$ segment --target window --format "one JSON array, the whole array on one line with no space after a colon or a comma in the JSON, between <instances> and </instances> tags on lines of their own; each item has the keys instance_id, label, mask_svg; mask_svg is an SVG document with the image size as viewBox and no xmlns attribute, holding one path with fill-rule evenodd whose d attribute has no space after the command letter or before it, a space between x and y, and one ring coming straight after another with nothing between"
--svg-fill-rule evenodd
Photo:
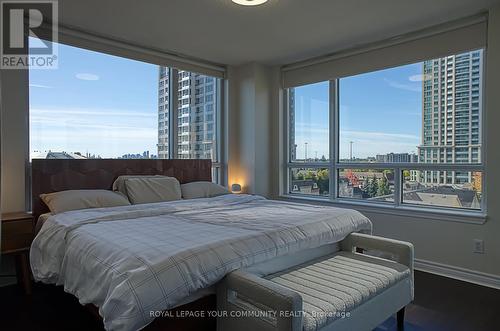
<instances>
[{"instance_id":1,"label":"window","mask_svg":"<svg viewBox=\"0 0 500 331\"><path fill-rule=\"evenodd\" d=\"M322 82L320 83L304 86L289 90L290 142L290 159L294 162L307 162L316 161L325 162L329 160L329 82Z\"/></svg>"},{"instance_id":2,"label":"window","mask_svg":"<svg viewBox=\"0 0 500 331\"><path fill-rule=\"evenodd\" d=\"M158 105L165 104L164 98L159 96L158 66L151 64L118 57L70 46L59 44L60 63L58 70L29 70L30 127L30 158L156 158L158 133L165 129L158 119Z\"/></svg>"},{"instance_id":3,"label":"window","mask_svg":"<svg viewBox=\"0 0 500 331\"><path fill-rule=\"evenodd\" d=\"M30 113L30 158L193 158L206 158L212 160L216 180L222 179L219 148L219 125L221 80L217 78L92 51L59 44L59 70L30 70L29 75ZM194 107L194 93L204 90L195 88L196 82L210 84L211 88L205 91L202 98L197 98L198 106ZM29 38L29 42L34 42L34 38Z\"/></svg>"},{"instance_id":4,"label":"window","mask_svg":"<svg viewBox=\"0 0 500 331\"><path fill-rule=\"evenodd\" d=\"M288 89L287 94L288 145L287 184L287 194L302 196L313 196L338 202L354 202L382 206L453 210L484 211L483 187L484 166L481 159L482 149L481 134L483 50L469 52L431 60Z\"/></svg>"}]
</instances>

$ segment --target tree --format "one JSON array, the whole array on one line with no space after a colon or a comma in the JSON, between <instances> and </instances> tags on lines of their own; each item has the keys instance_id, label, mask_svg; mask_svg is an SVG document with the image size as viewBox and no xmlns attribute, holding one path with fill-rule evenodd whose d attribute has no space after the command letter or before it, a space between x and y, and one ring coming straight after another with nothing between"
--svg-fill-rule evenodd
<instances>
[{"instance_id":1,"label":"tree","mask_svg":"<svg viewBox=\"0 0 500 331\"><path fill-rule=\"evenodd\" d=\"M374 174L372 179L371 182L371 186L370 197L374 197L377 196L378 188L378 181L375 174Z\"/></svg>"},{"instance_id":2,"label":"tree","mask_svg":"<svg viewBox=\"0 0 500 331\"><path fill-rule=\"evenodd\" d=\"M378 181L375 175L372 175L374 176L370 179L366 178L364 182L363 192L370 198L374 197L377 195L378 191Z\"/></svg>"},{"instance_id":3,"label":"tree","mask_svg":"<svg viewBox=\"0 0 500 331\"><path fill-rule=\"evenodd\" d=\"M304 179L308 179L315 180L316 178L316 173L314 171L310 170L308 170L304 178Z\"/></svg>"},{"instance_id":4,"label":"tree","mask_svg":"<svg viewBox=\"0 0 500 331\"><path fill-rule=\"evenodd\" d=\"M389 188L388 182L386 177L384 176L380 181L379 179L378 185L377 196L382 196L389 195L391 192Z\"/></svg>"},{"instance_id":5,"label":"tree","mask_svg":"<svg viewBox=\"0 0 500 331\"><path fill-rule=\"evenodd\" d=\"M404 170L403 173L403 177L405 180L409 180L410 178L410 171L408 170Z\"/></svg>"},{"instance_id":6,"label":"tree","mask_svg":"<svg viewBox=\"0 0 500 331\"><path fill-rule=\"evenodd\" d=\"M368 178L365 178L364 182L362 187L363 197L365 196L370 197L371 189L371 181L368 180Z\"/></svg>"},{"instance_id":7,"label":"tree","mask_svg":"<svg viewBox=\"0 0 500 331\"><path fill-rule=\"evenodd\" d=\"M329 192L329 171L326 169L321 169L323 170L318 170L317 175L317 179L316 183L317 183L319 190L319 194L322 195Z\"/></svg>"}]
</instances>

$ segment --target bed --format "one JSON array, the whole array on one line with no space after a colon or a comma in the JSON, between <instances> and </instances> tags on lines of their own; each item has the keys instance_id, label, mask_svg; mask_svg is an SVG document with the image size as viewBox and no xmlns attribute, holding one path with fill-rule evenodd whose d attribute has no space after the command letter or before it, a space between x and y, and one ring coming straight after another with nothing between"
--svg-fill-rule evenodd
<instances>
[{"instance_id":1,"label":"bed","mask_svg":"<svg viewBox=\"0 0 500 331\"><path fill-rule=\"evenodd\" d=\"M321 255L353 232L371 233L371 221L355 210L268 200L260 196L228 194L218 197L71 211L47 217L32 245L30 259L35 280L64 286L65 291L75 295L82 304L96 306L107 330L136 330L144 328L159 316L170 316L162 312L205 298L213 292L213 286L228 273L237 269L260 268L262 272L273 272ZM110 189L113 181L120 174L158 174L176 177L182 183L211 180L211 164L206 160L103 160L33 160L33 210L36 217L47 211L38 197L42 193L73 189Z\"/></svg>"}]
</instances>

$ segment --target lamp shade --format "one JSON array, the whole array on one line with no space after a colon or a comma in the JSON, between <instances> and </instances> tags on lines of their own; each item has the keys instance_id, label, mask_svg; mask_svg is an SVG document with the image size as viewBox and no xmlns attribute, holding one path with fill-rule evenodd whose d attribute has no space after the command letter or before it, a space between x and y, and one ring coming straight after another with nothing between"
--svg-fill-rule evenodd
<instances>
[{"instance_id":1,"label":"lamp shade","mask_svg":"<svg viewBox=\"0 0 500 331\"><path fill-rule=\"evenodd\" d=\"M233 193L237 193L241 192L241 188L242 189L240 184L232 184L231 189L231 190Z\"/></svg>"}]
</instances>

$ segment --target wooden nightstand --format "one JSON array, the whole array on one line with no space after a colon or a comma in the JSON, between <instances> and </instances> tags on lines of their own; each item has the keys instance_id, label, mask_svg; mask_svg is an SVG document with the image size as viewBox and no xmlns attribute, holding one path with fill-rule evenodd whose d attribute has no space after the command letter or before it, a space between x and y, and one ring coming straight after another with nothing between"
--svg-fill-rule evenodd
<instances>
[{"instance_id":1,"label":"wooden nightstand","mask_svg":"<svg viewBox=\"0 0 500 331\"><path fill-rule=\"evenodd\" d=\"M14 255L16 262L16 271L18 282L22 286L27 294L31 294L31 271L29 261L29 250L34 234L33 218L31 213L21 212L17 212L13 213L6 213L1 215L1 237L1 254L10 255Z\"/></svg>"}]
</instances>

